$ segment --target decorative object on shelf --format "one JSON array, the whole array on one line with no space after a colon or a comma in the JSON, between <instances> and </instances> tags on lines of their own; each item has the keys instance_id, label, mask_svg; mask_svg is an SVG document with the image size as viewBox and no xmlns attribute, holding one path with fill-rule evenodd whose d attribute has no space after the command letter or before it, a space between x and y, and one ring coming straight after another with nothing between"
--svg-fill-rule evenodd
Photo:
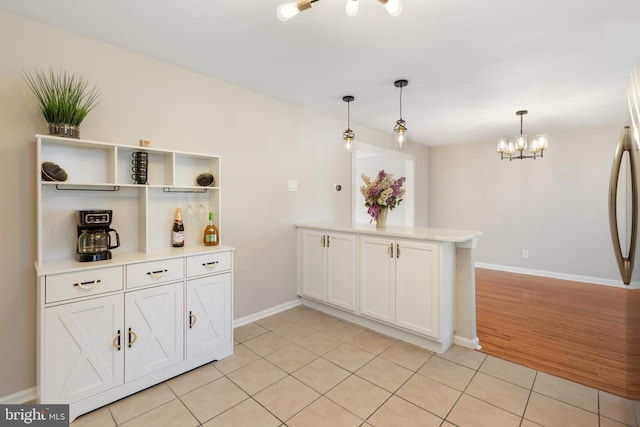
<instances>
[{"instance_id":1,"label":"decorative object on shelf","mask_svg":"<svg viewBox=\"0 0 640 427\"><path fill-rule=\"evenodd\" d=\"M196 181L197 185L205 187L206 186L210 186L214 185L215 181L215 180L214 176L210 173L202 173L197 176Z\"/></svg>"},{"instance_id":2,"label":"decorative object on shelf","mask_svg":"<svg viewBox=\"0 0 640 427\"><path fill-rule=\"evenodd\" d=\"M516 115L520 116L520 134L515 136L515 141L504 137L498 138L497 143L497 152L499 152L501 156L501 160L507 159L511 160L518 159L524 159L531 158L535 159L539 156L542 159L544 150L548 148L548 138L546 134L540 134L530 141L527 140L527 135L523 133L523 116L527 114L528 110L518 110ZM523 151L527 149L527 144L532 155L523 155ZM519 151L520 155L513 156L517 151ZM506 153L509 157L504 157Z\"/></svg>"},{"instance_id":3,"label":"decorative object on shelf","mask_svg":"<svg viewBox=\"0 0 640 427\"><path fill-rule=\"evenodd\" d=\"M393 129L395 134L394 147L401 149L406 147L408 142L406 123L402 118L402 89L408 85L408 81L403 79L394 82L394 86L400 88L400 117Z\"/></svg>"},{"instance_id":4,"label":"decorative object on shelf","mask_svg":"<svg viewBox=\"0 0 640 427\"><path fill-rule=\"evenodd\" d=\"M278 18L282 21L286 21L303 11L311 8L313 3L317 2L319 0L302 0L295 2L285 3L278 6L277 13ZM403 5L402 0L378 0L389 14L394 17L400 15L403 9ZM345 7L345 13L349 16L356 16L359 10L359 0L347 0Z\"/></svg>"},{"instance_id":5,"label":"decorative object on shelf","mask_svg":"<svg viewBox=\"0 0 640 427\"><path fill-rule=\"evenodd\" d=\"M144 147L150 147L151 145L150 141L149 140L145 140L141 139L139 141L139 146Z\"/></svg>"},{"instance_id":6,"label":"decorative object on shelf","mask_svg":"<svg viewBox=\"0 0 640 427\"><path fill-rule=\"evenodd\" d=\"M88 89L88 80L63 71L56 73L51 69L48 74L41 70L37 70L34 75L24 71L23 78L38 100L41 111L48 123L49 134L67 137L80 138L79 129L80 124L91 110L99 103L99 92L95 87Z\"/></svg>"},{"instance_id":7,"label":"decorative object on shelf","mask_svg":"<svg viewBox=\"0 0 640 427\"><path fill-rule=\"evenodd\" d=\"M135 184L141 184L143 185L148 184L147 178L148 162L148 153L143 151L137 151L132 153L132 173L131 178Z\"/></svg>"},{"instance_id":8,"label":"decorative object on shelf","mask_svg":"<svg viewBox=\"0 0 640 427\"><path fill-rule=\"evenodd\" d=\"M368 213L372 218L370 222L376 220L376 228L386 228L386 219L388 210L392 210L402 202L402 197L406 192L402 187L407 177L398 178L397 180L393 179L393 175L382 170L380 170L375 180L372 182L370 177L364 174L361 175L365 185L361 186L360 190L365 199L365 207L368 207Z\"/></svg>"},{"instance_id":9,"label":"decorative object on shelf","mask_svg":"<svg viewBox=\"0 0 640 427\"><path fill-rule=\"evenodd\" d=\"M351 152L355 136L354 132L350 128L350 103L354 101L355 97L350 95L342 97L343 101L347 103L348 111L348 116L347 129L343 133L343 139L345 143L345 149L350 152ZM354 0L349 0L352 1Z\"/></svg>"},{"instance_id":10,"label":"decorative object on shelf","mask_svg":"<svg viewBox=\"0 0 640 427\"><path fill-rule=\"evenodd\" d=\"M66 181L68 178L67 172L58 165L52 162L46 161L41 164L41 177L44 181L48 181L61 182Z\"/></svg>"}]
</instances>

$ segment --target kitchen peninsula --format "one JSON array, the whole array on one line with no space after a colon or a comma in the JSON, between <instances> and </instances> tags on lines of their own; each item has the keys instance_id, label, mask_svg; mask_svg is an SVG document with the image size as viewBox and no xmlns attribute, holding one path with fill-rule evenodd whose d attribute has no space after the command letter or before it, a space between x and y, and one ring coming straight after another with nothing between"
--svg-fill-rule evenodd
<instances>
[{"instance_id":1,"label":"kitchen peninsula","mask_svg":"<svg viewBox=\"0 0 640 427\"><path fill-rule=\"evenodd\" d=\"M482 233L478 231L392 226L380 230L369 224L341 224L328 222L297 224L298 261L298 292L303 304L343 319L439 353L445 352L453 343L470 348L481 348L476 332L474 250Z\"/></svg>"}]
</instances>

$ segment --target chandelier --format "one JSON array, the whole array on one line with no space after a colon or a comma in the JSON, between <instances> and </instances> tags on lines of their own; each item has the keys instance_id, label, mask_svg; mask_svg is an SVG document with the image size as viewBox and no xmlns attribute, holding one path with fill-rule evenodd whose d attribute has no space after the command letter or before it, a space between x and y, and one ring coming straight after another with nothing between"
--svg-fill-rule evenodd
<instances>
[{"instance_id":1,"label":"chandelier","mask_svg":"<svg viewBox=\"0 0 640 427\"><path fill-rule=\"evenodd\" d=\"M288 20L302 11L311 8L313 3L314 3L320 0L301 0L296 2L286 3L279 5L277 9L277 15L280 20L284 21ZM391 16L398 16L402 11L403 7L402 0L378 0L384 7ZM345 13L349 16L356 16L359 10L359 0L347 0L345 7Z\"/></svg>"},{"instance_id":2,"label":"chandelier","mask_svg":"<svg viewBox=\"0 0 640 427\"><path fill-rule=\"evenodd\" d=\"M528 110L521 110L516 112L516 115L520 116L520 134L516 135L514 140L502 137L497 139L497 152L499 152L501 156L501 160L507 159L511 160L518 159L525 159L530 158L535 159L538 157L542 158L543 156L544 150L548 148L548 139L546 134L540 134L530 140L527 139L527 135L523 133L523 116L527 114ZM533 155L524 155L523 153L529 146L529 152ZM519 154L514 156L518 150Z\"/></svg>"}]
</instances>

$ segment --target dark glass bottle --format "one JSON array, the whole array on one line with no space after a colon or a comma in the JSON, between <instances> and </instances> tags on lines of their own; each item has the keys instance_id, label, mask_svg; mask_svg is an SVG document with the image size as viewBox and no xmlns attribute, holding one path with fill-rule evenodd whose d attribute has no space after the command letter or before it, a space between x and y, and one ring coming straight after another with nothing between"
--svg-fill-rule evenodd
<instances>
[{"instance_id":1,"label":"dark glass bottle","mask_svg":"<svg viewBox=\"0 0 640 427\"><path fill-rule=\"evenodd\" d=\"M182 221L181 210L180 208L177 208L172 233L172 247L184 247L184 226Z\"/></svg>"}]
</instances>

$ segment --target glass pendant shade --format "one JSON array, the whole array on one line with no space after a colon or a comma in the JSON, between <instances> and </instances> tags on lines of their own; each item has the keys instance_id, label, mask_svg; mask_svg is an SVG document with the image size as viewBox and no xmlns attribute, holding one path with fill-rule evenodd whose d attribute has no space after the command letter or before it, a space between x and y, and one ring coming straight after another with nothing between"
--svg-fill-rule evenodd
<instances>
[{"instance_id":1,"label":"glass pendant shade","mask_svg":"<svg viewBox=\"0 0 640 427\"><path fill-rule=\"evenodd\" d=\"M408 143L408 139L407 130L404 124L405 124L404 120L399 120L394 128L395 137L394 144L395 148L401 149L406 147Z\"/></svg>"},{"instance_id":2,"label":"glass pendant shade","mask_svg":"<svg viewBox=\"0 0 640 427\"><path fill-rule=\"evenodd\" d=\"M508 140L507 138L499 138L497 141L497 152L502 153L503 153L506 151Z\"/></svg>"},{"instance_id":3,"label":"glass pendant shade","mask_svg":"<svg viewBox=\"0 0 640 427\"><path fill-rule=\"evenodd\" d=\"M510 141L507 144L506 154L511 155L515 154L516 150L516 145L514 141Z\"/></svg>"},{"instance_id":4,"label":"glass pendant shade","mask_svg":"<svg viewBox=\"0 0 640 427\"><path fill-rule=\"evenodd\" d=\"M525 150L527 147L527 135L525 134L519 134L516 138L516 149L519 150Z\"/></svg>"},{"instance_id":5,"label":"glass pendant shade","mask_svg":"<svg viewBox=\"0 0 640 427\"><path fill-rule=\"evenodd\" d=\"M345 7L345 13L349 16L355 16L358 14L359 10L359 4L358 0L347 0Z\"/></svg>"}]
</instances>

